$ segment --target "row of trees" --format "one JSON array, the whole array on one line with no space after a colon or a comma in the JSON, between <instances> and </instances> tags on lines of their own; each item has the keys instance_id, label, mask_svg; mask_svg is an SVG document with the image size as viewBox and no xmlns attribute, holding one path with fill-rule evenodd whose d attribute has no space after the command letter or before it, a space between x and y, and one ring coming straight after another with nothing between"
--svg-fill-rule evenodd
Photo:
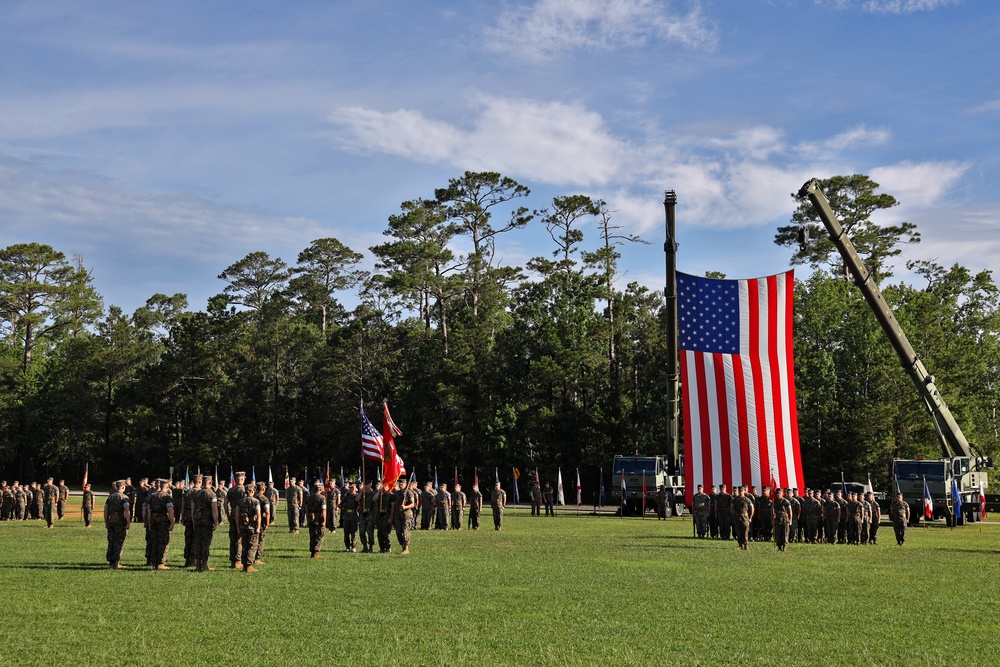
<instances>
[{"instance_id":1,"label":"row of trees","mask_svg":"<svg viewBox=\"0 0 1000 667\"><path fill-rule=\"evenodd\" d=\"M87 461L98 480L136 472L165 475L169 467L288 467L360 466L359 403L367 404L377 426L380 402L387 398L405 435L398 441L409 467L424 478L435 466L509 470L512 465L549 472L580 467L590 475L617 453L663 453L665 340L662 294L620 279L620 248L643 240L622 231L605 203L582 195L557 197L541 211L528 209L529 188L499 174L467 172L428 197L405 202L387 221L386 242L370 249L377 261L374 274L357 269L363 256L333 238L317 239L291 265L258 250L221 271L222 290L203 311L190 311L184 295L156 295L132 314L103 304L82 264L43 244L19 244L0 250L0 460L6 477L33 478L50 472L74 479ZM891 455L937 455L933 428L868 310L822 241L809 241L797 231L816 223L802 205L789 226L779 229L776 242L795 247L794 262L812 265L814 272L797 284L796 347L800 429L807 480L820 483L846 472L885 477ZM997 289L990 275L921 261L915 267L927 285L883 285L904 327L934 373L966 434L986 452L997 451L996 376L1000 361ZM896 203L865 176L831 179L824 184L863 253L883 278L901 242L920 240L912 226L882 227L871 224L870 213ZM499 261L504 240L528 225L544 225L553 241L550 250L519 267ZM348 311L337 297L350 291L359 305Z\"/></svg>"}]
</instances>

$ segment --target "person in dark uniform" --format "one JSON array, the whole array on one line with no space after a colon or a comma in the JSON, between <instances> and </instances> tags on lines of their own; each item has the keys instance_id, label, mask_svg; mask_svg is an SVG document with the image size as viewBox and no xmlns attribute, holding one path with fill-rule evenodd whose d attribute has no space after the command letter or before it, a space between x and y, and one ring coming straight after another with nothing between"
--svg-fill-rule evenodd
<instances>
[{"instance_id":1,"label":"person in dark uniform","mask_svg":"<svg viewBox=\"0 0 1000 667\"><path fill-rule=\"evenodd\" d=\"M57 508L57 517L60 521L64 518L66 506L69 496L69 490L64 480L61 479L57 488L58 489Z\"/></svg>"},{"instance_id":2,"label":"person in dark uniform","mask_svg":"<svg viewBox=\"0 0 1000 667\"><path fill-rule=\"evenodd\" d=\"M347 488L341 499L341 510L343 518L344 544L347 552L356 552L356 539L359 526L359 518L358 511L360 500L360 494L356 487L356 483L350 482Z\"/></svg>"},{"instance_id":3,"label":"person in dark uniform","mask_svg":"<svg viewBox=\"0 0 1000 667\"><path fill-rule=\"evenodd\" d=\"M531 516L541 516L542 491L536 479L532 484L529 493L531 508Z\"/></svg>"},{"instance_id":4,"label":"person in dark uniform","mask_svg":"<svg viewBox=\"0 0 1000 667\"><path fill-rule=\"evenodd\" d=\"M217 498L214 492L210 488L211 476L204 476L201 481L201 486L193 491L190 498L192 532L193 538L191 551L195 566L195 572L201 572L210 571L214 569L209 566L210 548L213 535L219 523L219 511Z\"/></svg>"},{"instance_id":5,"label":"person in dark uniform","mask_svg":"<svg viewBox=\"0 0 1000 667\"><path fill-rule=\"evenodd\" d=\"M85 527L89 528L92 524L92 518L94 506L94 494L89 483L84 485L82 493L81 509Z\"/></svg>"},{"instance_id":6,"label":"person in dark uniform","mask_svg":"<svg viewBox=\"0 0 1000 667\"><path fill-rule=\"evenodd\" d=\"M108 546L106 556L110 569L126 569L120 562L131 521L131 510L128 498L124 495L125 485L125 480L117 480L112 485L112 491L105 503L103 513L104 521L108 536Z\"/></svg>"},{"instance_id":7,"label":"person in dark uniform","mask_svg":"<svg viewBox=\"0 0 1000 667\"><path fill-rule=\"evenodd\" d=\"M53 482L53 478L49 477L43 488L43 515L48 528L52 528L56 517L59 492L58 488Z\"/></svg>"},{"instance_id":8,"label":"person in dark uniform","mask_svg":"<svg viewBox=\"0 0 1000 667\"><path fill-rule=\"evenodd\" d=\"M496 481L495 487L491 494L491 505L494 521L495 531L502 531L503 514L506 504L506 493L501 487L500 483Z\"/></svg>"},{"instance_id":9,"label":"person in dark uniform","mask_svg":"<svg viewBox=\"0 0 1000 667\"><path fill-rule=\"evenodd\" d=\"M371 482L365 479L359 497L359 503L358 507L360 540L363 548L361 553L372 553L374 548L375 526L375 493L371 486Z\"/></svg>"},{"instance_id":10,"label":"person in dark uniform","mask_svg":"<svg viewBox=\"0 0 1000 667\"><path fill-rule=\"evenodd\" d=\"M290 484L286 490L285 494L287 518L288 518L289 532L296 535L299 531L299 516L302 502L302 498L294 477L290 479Z\"/></svg>"},{"instance_id":11,"label":"person in dark uniform","mask_svg":"<svg viewBox=\"0 0 1000 667\"><path fill-rule=\"evenodd\" d=\"M554 516L554 491L548 481L546 483L542 494L545 508L545 516Z\"/></svg>"},{"instance_id":12,"label":"person in dark uniform","mask_svg":"<svg viewBox=\"0 0 1000 667\"><path fill-rule=\"evenodd\" d=\"M467 500L466 494L462 492L460 484L455 484L454 491L451 495L451 524L450 528L453 530L462 530L462 524L464 520L464 513L466 508Z\"/></svg>"},{"instance_id":13,"label":"person in dark uniform","mask_svg":"<svg viewBox=\"0 0 1000 667\"><path fill-rule=\"evenodd\" d=\"M394 499L391 521L395 527L397 539L402 549L401 554L409 554L410 532L411 521L413 517L413 513L417 505L417 493L406 486L405 480L401 479L397 481L399 487Z\"/></svg>"},{"instance_id":14,"label":"person in dark uniform","mask_svg":"<svg viewBox=\"0 0 1000 667\"><path fill-rule=\"evenodd\" d=\"M451 509L451 496L448 492L448 488L447 484L440 484L438 493L435 498L436 515L435 530L447 530L449 517Z\"/></svg>"},{"instance_id":15,"label":"person in dark uniform","mask_svg":"<svg viewBox=\"0 0 1000 667\"><path fill-rule=\"evenodd\" d=\"M474 484L469 495L469 525L471 529L475 531L479 530L483 503L483 496L479 489L478 484ZM534 487L537 489L537 485Z\"/></svg>"},{"instance_id":16,"label":"person in dark uniform","mask_svg":"<svg viewBox=\"0 0 1000 667\"><path fill-rule=\"evenodd\" d=\"M242 562L242 545L246 541L243 529L234 519L243 498L248 494L244 485L245 479L245 472L237 472L235 476L235 482L226 493L226 511L229 522L229 532L230 544L229 555L232 570L237 568L237 564ZM256 538L259 533L259 521L252 540L256 547Z\"/></svg>"},{"instance_id":17,"label":"person in dark uniform","mask_svg":"<svg viewBox=\"0 0 1000 667\"><path fill-rule=\"evenodd\" d=\"M248 573L260 572L253 566L251 559L256 549L256 543L260 530L262 518L260 502L253 494L245 493L238 502L232 516L231 525L239 526L241 542L240 554L242 570ZM239 483L232 488L244 488ZM227 495L227 503L230 496Z\"/></svg>"},{"instance_id":18,"label":"person in dark uniform","mask_svg":"<svg viewBox=\"0 0 1000 667\"><path fill-rule=\"evenodd\" d=\"M902 546L905 544L906 534L910 516L910 508L908 503L904 501L902 493L897 493L894 500L890 506L890 518L893 524L897 545Z\"/></svg>"},{"instance_id":19,"label":"person in dark uniform","mask_svg":"<svg viewBox=\"0 0 1000 667\"><path fill-rule=\"evenodd\" d=\"M789 499L784 496L784 492L780 487L775 490L776 497L772 506L772 529L774 537L774 543L780 553L786 551L791 523L792 508Z\"/></svg>"},{"instance_id":20,"label":"person in dark uniform","mask_svg":"<svg viewBox=\"0 0 1000 667\"><path fill-rule=\"evenodd\" d=\"M147 559L152 567L157 570L165 570L170 568L165 563L169 545L170 534L174 527L176 518L172 498L169 492L169 484L168 480L154 480L154 491L146 494L146 500L143 510L143 519L147 534Z\"/></svg>"},{"instance_id":21,"label":"person in dark uniform","mask_svg":"<svg viewBox=\"0 0 1000 667\"><path fill-rule=\"evenodd\" d=\"M391 553L391 540L392 524L391 520L393 501L391 489L380 485L374 499L375 522L377 537L379 548L379 553Z\"/></svg>"},{"instance_id":22,"label":"person in dark uniform","mask_svg":"<svg viewBox=\"0 0 1000 667\"><path fill-rule=\"evenodd\" d=\"M322 558L321 553L325 531L328 507L326 498L322 491L323 487L321 482L316 481L313 486L313 492L305 502L305 508L310 540L309 547L311 558Z\"/></svg>"},{"instance_id":23,"label":"person in dark uniform","mask_svg":"<svg viewBox=\"0 0 1000 667\"><path fill-rule=\"evenodd\" d=\"M434 495L432 483L428 481L421 492L420 512L421 516L421 521L420 530L430 530L434 517L434 503L435 495Z\"/></svg>"}]
</instances>

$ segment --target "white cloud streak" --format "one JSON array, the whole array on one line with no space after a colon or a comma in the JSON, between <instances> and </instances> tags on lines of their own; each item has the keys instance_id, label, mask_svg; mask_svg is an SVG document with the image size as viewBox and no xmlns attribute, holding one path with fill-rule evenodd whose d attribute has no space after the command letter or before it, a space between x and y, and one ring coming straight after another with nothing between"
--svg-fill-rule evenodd
<instances>
[{"instance_id":1,"label":"white cloud streak","mask_svg":"<svg viewBox=\"0 0 1000 667\"><path fill-rule=\"evenodd\" d=\"M534 3L513 6L500 16L496 25L485 32L487 48L528 60L546 60L580 50L612 51L621 48L639 47L654 41L675 42L692 49L712 49L716 41L715 29L702 14L697 3L686 13L674 13L670 4L656 0L538 0Z\"/></svg>"}]
</instances>

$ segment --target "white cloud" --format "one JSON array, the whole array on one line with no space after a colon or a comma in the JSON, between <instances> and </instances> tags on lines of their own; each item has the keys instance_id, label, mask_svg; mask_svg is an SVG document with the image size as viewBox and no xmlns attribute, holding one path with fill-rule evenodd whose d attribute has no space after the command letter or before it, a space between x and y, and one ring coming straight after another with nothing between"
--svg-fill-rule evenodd
<instances>
[{"instance_id":1,"label":"white cloud","mask_svg":"<svg viewBox=\"0 0 1000 667\"><path fill-rule=\"evenodd\" d=\"M959 0L866 0L861 7L867 12L885 14L905 14L922 11L933 11L942 8L959 4Z\"/></svg>"},{"instance_id":2,"label":"white cloud","mask_svg":"<svg viewBox=\"0 0 1000 667\"><path fill-rule=\"evenodd\" d=\"M880 184L880 190L891 194L897 198L903 206L923 207L937 204L945 194L949 192L970 167L968 163L950 162L913 162L905 161L899 164L872 168L869 173L872 179Z\"/></svg>"},{"instance_id":3,"label":"white cloud","mask_svg":"<svg viewBox=\"0 0 1000 667\"><path fill-rule=\"evenodd\" d=\"M712 48L716 39L714 29L702 15L696 2L688 13L674 13L667 3L654 0L538 0L532 4L514 6L500 16L496 26L486 31L488 48L530 60L542 60L581 49L608 51L619 48L641 46L653 41L674 41L690 48Z\"/></svg>"},{"instance_id":4,"label":"white cloud","mask_svg":"<svg viewBox=\"0 0 1000 667\"><path fill-rule=\"evenodd\" d=\"M817 142L802 142L796 146L796 150L806 156L814 156L819 157L838 153L852 148L884 145L890 141L892 135L888 130L880 128L870 129L863 124L859 124L828 139Z\"/></svg>"},{"instance_id":5,"label":"white cloud","mask_svg":"<svg viewBox=\"0 0 1000 667\"><path fill-rule=\"evenodd\" d=\"M973 107L970 111L973 113L996 112L1000 111L1000 99L994 100Z\"/></svg>"},{"instance_id":6,"label":"white cloud","mask_svg":"<svg viewBox=\"0 0 1000 667\"><path fill-rule=\"evenodd\" d=\"M404 110L384 112L356 107L338 109L328 117L331 123L344 129L335 139L343 147L354 150L382 152L426 163L446 163L461 169L497 170L517 173L522 177L542 182L584 186L605 183L617 173L627 149L625 142L614 138L607 131L600 115L573 104L507 99L482 96L473 105L478 115L471 128L465 129L428 118L418 111Z\"/></svg>"}]
</instances>

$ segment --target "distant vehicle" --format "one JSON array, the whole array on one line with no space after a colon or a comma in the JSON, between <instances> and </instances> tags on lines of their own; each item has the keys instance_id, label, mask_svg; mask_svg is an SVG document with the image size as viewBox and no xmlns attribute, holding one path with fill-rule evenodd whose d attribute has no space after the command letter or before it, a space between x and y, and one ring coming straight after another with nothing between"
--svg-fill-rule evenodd
<instances>
[{"instance_id":1,"label":"distant vehicle","mask_svg":"<svg viewBox=\"0 0 1000 667\"><path fill-rule=\"evenodd\" d=\"M656 494L661 484L667 488L667 499L670 510L667 515L679 514L680 510L674 501L683 502L684 489L673 485L677 480L669 475L669 458L663 454L651 457L629 456L615 456L612 465L612 478L609 487L609 504L622 506L621 489L621 480L624 475L626 491L624 510L626 514L641 515L644 506L647 511L654 511L657 505ZM645 478L645 506L643 500L643 482Z\"/></svg>"},{"instance_id":2,"label":"distant vehicle","mask_svg":"<svg viewBox=\"0 0 1000 667\"><path fill-rule=\"evenodd\" d=\"M935 426L943 458L936 461L920 459L897 459L893 461L892 472L906 501L911 505L911 521L917 522L923 515L924 479L932 499L934 517L953 519L957 525L979 520L979 497L989 485L986 469L992 467L992 459L982 456L967 439L948 408L936 385L935 378L927 370L907 339L872 276L865 267L816 180L809 180L798 193L808 198L824 224L830 239L840 253L855 282L897 354L903 368L913 383ZM956 485L964 508L962 516L954 516L953 497Z\"/></svg>"}]
</instances>

